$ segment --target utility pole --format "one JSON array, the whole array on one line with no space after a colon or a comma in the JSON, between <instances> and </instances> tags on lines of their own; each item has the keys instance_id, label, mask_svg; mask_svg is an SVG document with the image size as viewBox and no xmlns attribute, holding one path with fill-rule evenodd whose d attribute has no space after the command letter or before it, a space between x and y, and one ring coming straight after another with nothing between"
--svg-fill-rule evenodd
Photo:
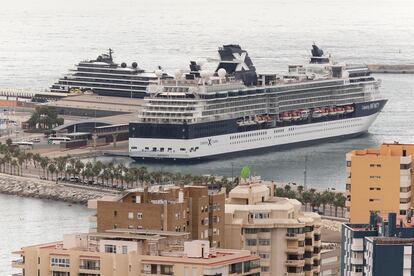
<instances>
[{"instance_id":1,"label":"utility pole","mask_svg":"<svg viewBox=\"0 0 414 276\"><path fill-rule=\"evenodd\" d=\"M307 190L307 155L305 155L305 159L304 174L304 190Z\"/></svg>"}]
</instances>

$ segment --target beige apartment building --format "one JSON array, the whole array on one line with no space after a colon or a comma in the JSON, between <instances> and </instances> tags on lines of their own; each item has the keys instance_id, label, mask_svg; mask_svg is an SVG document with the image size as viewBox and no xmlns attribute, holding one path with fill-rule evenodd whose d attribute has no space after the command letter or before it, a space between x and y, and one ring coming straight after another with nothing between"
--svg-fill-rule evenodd
<instances>
[{"instance_id":1,"label":"beige apartment building","mask_svg":"<svg viewBox=\"0 0 414 276\"><path fill-rule=\"evenodd\" d=\"M91 219L96 221L96 231L101 232L108 230L119 228L160 230L191 233L191 239L196 240L209 240L212 247L222 247L224 243L224 219L225 191L209 191L206 186L179 186L170 185L166 186L155 186L148 188L133 190L119 197L105 198L98 200L89 201L89 208L96 208L96 215Z\"/></svg>"},{"instance_id":2,"label":"beige apartment building","mask_svg":"<svg viewBox=\"0 0 414 276\"><path fill-rule=\"evenodd\" d=\"M385 218L389 212L394 212L401 215L405 215L410 208L413 207L413 199L411 195L411 185L413 181L413 164L414 144L393 144L383 144L377 149L355 150L348 153L346 157L347 163L347 174L346 187L347 199L346 204L349 218L351 224L365 223L369 220L371 211L380 213Z\"/></svg>"},{"instance_id":3,"label":"beige apartment building","mask_svg":"<svg viewBox=\"0 0 414 276\"><path fill-rule=\"evenodd\" d=\"M305 213L301 211L301 203L293 199L279 198L274 196L276 183L270 182L264 183L259 180L253 180L240 185L230 191L229 196L226 201L225 214L225 248L246 249L261 258L261 275L269 276L280 275L300 275L313 276L320 275L321 255L321 236L320 227L321 223L320 216L315 213Z\"/></svg>"},{"instance_id":4,"label":"beige apartment building","mask_svg":"<svg viewBox=\"0 0 414 276\"><path fill-rule=\"evenodd\" d=\"M46 244L25 247L14 253L20 255L20 259L13 261L12 267L22 269L22 275L29 276L152 276L170 275L183 276L225 276L229 275L260 276L260 258L256 256L251 256L249 251L241 250L214 249L209 247L209 241L184 241L189 236L185 233L158 231L148 231L132 229L119 229L102 233L77 234L65 235L63 241Z\"/></svg>"}]
</instances>

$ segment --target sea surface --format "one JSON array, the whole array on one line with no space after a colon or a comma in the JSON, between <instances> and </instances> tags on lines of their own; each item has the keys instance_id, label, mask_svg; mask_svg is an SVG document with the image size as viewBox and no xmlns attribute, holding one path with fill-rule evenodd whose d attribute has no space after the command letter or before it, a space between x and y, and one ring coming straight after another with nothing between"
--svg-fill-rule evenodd
<instances>
[{"instance_id":1,"label":"sea surface","mask_svg":"<svg viewBox=\"0 0 414 276\"><path fill-rule=\"evenodd\" d=\"M210 0L193 1L189 0L116 0L3 0L0 9L0 88L15 88L46 89L55 81L81 60L95 58L109 48L115 49L115 61L131 63L135 61L144 69L154 69L159 65L172 74L177 69L187 68L189 60L214 56L218 46L236 42L247 50L260 73L285 70L288 64L305 62L309 58L311 44L315 42L338 61L352 63L367 63L414 64L414 2L410 0L379 0L375 1L341 0L260 0L252 1L228 0L224 1ZM367 135L351 140L265 154L190 165L136 164L124 158L114 160L134 166L146 165L151 169L178 171L195 174L237 175L242 166L249 165L254 173L264 178L287 182L304 183L304 168L307 167L307 183L311 187L344 189L345 165L345 153L351 149L374 147L385 141L414 142L414 75L377 75L382 81L382 90L389 102ZM90 211L83 207L53 202L0 195L0 275L11 275L9 252L22 246L60 239L63 233L86 230L88 225L87 217Z\"/></svg>"}]
</instances>

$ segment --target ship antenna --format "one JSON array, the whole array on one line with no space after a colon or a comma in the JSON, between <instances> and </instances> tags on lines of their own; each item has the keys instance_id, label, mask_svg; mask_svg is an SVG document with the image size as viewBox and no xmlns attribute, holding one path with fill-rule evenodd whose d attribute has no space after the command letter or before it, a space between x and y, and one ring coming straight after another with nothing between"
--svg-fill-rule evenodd
<instances>
[{"instance_id":1,"label":"ship antenna","mask_svg":"<svg viewBox=\"0 0 414 276\"><path fill-rule=\"evenodd\" d=\"M111 61L113 61L112 56L113 51L110 47L109 50L109 57Z\"/></svg>"}]
</instances>

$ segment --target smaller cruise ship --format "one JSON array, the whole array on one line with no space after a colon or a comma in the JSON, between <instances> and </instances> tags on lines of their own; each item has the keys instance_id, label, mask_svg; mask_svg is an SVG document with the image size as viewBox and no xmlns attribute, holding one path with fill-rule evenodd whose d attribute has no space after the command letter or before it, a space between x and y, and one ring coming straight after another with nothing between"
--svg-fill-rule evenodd
<instances>
[{"instance_id":1,"label":"smaller cruise ship","mask_svg":"<svg viewBox=\"0 0 414 276\"><path fill-rule=\"evenodd\" d=\"M95 60L90 60L82 61L75 66L76 68L70 70L70 73L61 78L54 84L50 88L51 92L62 92L67 93L79 91L89 91L99 95L135 98L142 98L146 96L147 86L157 82L158 77L154 71L146 71L140 68L137 62L132 62L130 66L125 63L118 64L113 61L113 50L109 48L108 53L101 54Z\"/></svg>"}]
</instances>

